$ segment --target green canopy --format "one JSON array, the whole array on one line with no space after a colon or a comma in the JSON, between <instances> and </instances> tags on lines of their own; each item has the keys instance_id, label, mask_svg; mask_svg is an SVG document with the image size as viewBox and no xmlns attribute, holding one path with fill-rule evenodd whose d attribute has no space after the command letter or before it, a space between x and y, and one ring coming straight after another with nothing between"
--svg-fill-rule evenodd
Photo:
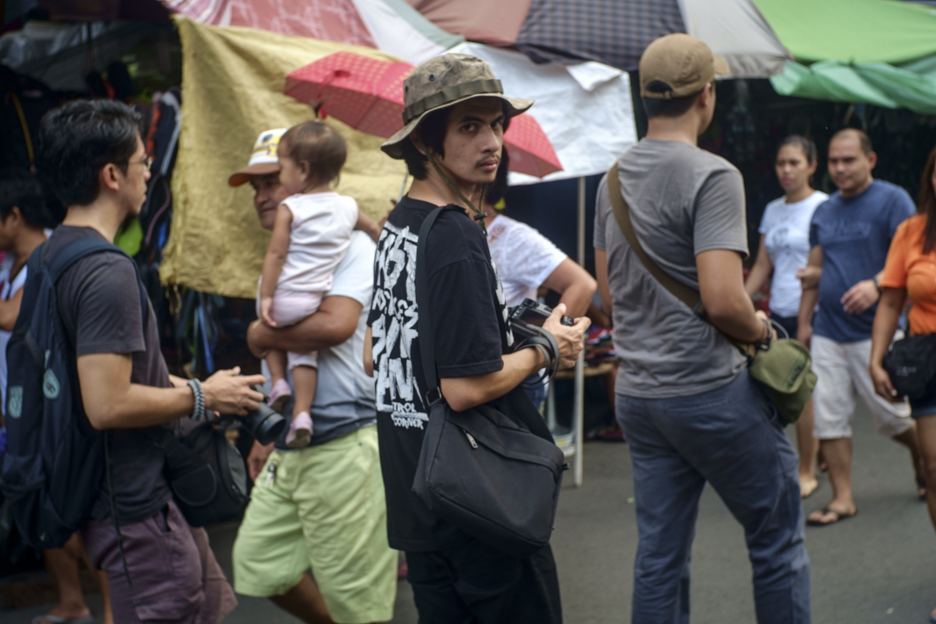
<instances>
[{"instance_id":1,"label":"green canopy","mask_svg":"<svg viewBox=\"0 0 936 624\"><path fill-rule=\"evenodd\" d=\"M889 108L904 108L920 113L936 115L936 80L927 75L883 63L850 64L839 61L822 61L807 67L792 61L787 63L783 73L771 77L771 82L775 90L781 94L822 100L848 102L863 102Z\"/></svg>"},{"instance_id":2,"label":"green canopy","mask_svg":"<svg viewBox=\"0 0 936 624\"><path fill-rule=\"evenodd\" d=\"M906 108L920 113L936 114L936 8L892 0L754 0L783 44L796 60L787 62L784 72L770 79L779 94L833 101L862 102L890 108Z\"/></svg>"},{"instance_id":3,"label":"green canopy","mask_svg":"<svg viewBox=\"0 0 936 624\"><path fill-rule=\"evenodd\" d=\"M808 63L827 60L838 60L856 63L881 63L900 64L936 54L936 8L895 0L768 0L754 1L782 43L792 54L795 60Z\"/></svg>"}]
</instances>

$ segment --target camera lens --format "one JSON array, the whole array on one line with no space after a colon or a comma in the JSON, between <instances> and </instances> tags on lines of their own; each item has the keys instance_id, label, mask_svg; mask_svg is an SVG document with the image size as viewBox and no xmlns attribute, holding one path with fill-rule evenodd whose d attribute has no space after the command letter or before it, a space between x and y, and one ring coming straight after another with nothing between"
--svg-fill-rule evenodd
<instances>
[{"instance_id":1,"label":"camera lens","mask_svg":"<svg viewBox=\"0 0 936 624\"><path fill-rule=\"evenodd\" d=\"M245 419L247 427L251 433L262 445L266 445L276 440L286 427L286 419L280 414L271 409L266 403L261 403L258 409L249 413Z\"/></svg>"},{"instance_id":2,"label":"camera lens","mask_svg":"<svg viewBox=\"0 0 936 624\"><path fill-rule=\"evenodd\" d=\"M245 427L261 445L266 445L275 441L283 431L287 424L286 419L280 414L272 409L266 402L267 398L264 396L264 402L260 402L259 408L248 413L244 420ZM260 391L260 387L255 389Z\"/></svg>"}]
</instances>

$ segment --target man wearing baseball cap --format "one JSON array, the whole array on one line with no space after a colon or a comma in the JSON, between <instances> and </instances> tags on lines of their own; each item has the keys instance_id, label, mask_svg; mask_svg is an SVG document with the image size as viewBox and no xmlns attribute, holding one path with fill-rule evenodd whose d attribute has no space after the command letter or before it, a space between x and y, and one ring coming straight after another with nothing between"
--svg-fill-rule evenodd
<instances>
[{"instance_id":1,"label":"man wearing baseball cap","mask_svg":"<svg viewBox=\"0 0 936 624\"><path fill-rule=\"evenodd\" d=\"M795 452L785 435L780 417L749 376L746 357L728 340L765 344L775 336L765 318L755 310L743 287L742 260L748 255L743 184L740 172L727 161L697 147L697 138L712 121L715 103L715 75L727 73L727 65L700 40L682 33L657 38L646 48L639 65L641 96L648 119L648 135L624 154L598 188L595 224L596 270L604 309L613 313L615 347L620 364L616 388L617 416L627 436L632 461L639 544L635 563L632 620L635 624L689 622L690 555L699 500L706 482L710 483L743 527L753 569L755 603L758 623L805 623L810 621L810 566L805 547ZM637 241L652 262L678 282L700 292L707 322L656 280L626 240L612 207L609 185L619 185Z\"/></svg>"},{"instance_id":2,"label":"man wearing baseball cap","mask_svg":"<svg viewBox=\"0 0 936 624\"><path fill-rule=\"evenodd\" d=\"M312 409L317 425L308 447L288 450L282 439L264 448L255 441L246 462L255 485L232 552L235 592L249 596L266 597L304 622L357 624L392 620L396 589L397 554L387 545L386 512L376 433L373 386L363 369L361 358L373 283L374 243L365 232L353 232L349 249L334 271L332 288L325 295L317 312L294 326L276 329L256 321L248 331L248 344L257 356L270 349L291 349L298 346L319 352L319 383ZM289 195L279 183L278 144L286 129L261 132L247 166L231 176L228 184L235 187L248 182L254 187L254 205L263 228L272 229L277 207ZM307 572L311 567L315 581Z\"/></svg>"},{"instance_id":3,"label":"man wearing baseball cap","mask_svg":"<svg viewBox=\"0 0 936 624\"><path fill-rule=\"evenodd\" d=\"M504 97L501 85L485 61L468 55L448 54L419 65L404 81L404 128L381 146L390 157L404 160L414 180L409 192L391 211L379 241L374 270L375 288L368 324L372 334L378 430L388 512L388 529L391 547L406 551L410 582L421 622L532 622L550 624L561 622L559 587L552 553L548 545L525 559L501 553L434 515L411 491L429 414L418 330L418 315L429 314L435 323L433 339L442 395L452 409L461 411L499 399L544 365L543 355L535 348L508 353L512 344L504 296L488 250L485 234L476 220L485 186L493 182L502 160L504 132L512 117L528 109L533 101ZM566 307L561 303L543 326L553 334L560 348L562 365L572 366L580 350L588 319L579 319L572 328L559 324ZM428 286L427 309L417 309L414 284L420 227L427 216L439 206L453 206L457 209L442 212L432 229L427 246Z\"/></svg>"}]
</instances>

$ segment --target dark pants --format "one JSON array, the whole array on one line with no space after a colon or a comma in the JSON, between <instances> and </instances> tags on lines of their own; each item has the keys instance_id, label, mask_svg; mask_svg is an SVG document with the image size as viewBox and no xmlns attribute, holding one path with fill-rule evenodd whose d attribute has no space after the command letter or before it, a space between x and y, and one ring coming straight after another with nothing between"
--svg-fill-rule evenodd
<instances>
[{"instance_id":1,"label":"dark pants","mask_svg":"<svg viewBox=\"0 0 936 624\"><path fill-rule=\"evenodd\" d=\"M470 537L467 542L446 550L425 552L407 552L408 580L412 587L420 624L561 624L562 618L558 578L551 549L548 545L527 558L521 559L504 554Z\"/></svg>"},{"instance_id":2,"label":"dark pants","mask_svg":"<svg viewBox=\"0 0 936 624\"><path fill-rule=\"evenodd\" d=\"M689 622L690 555L700 497L706 482L710 483L743 528L753 570L756 615L759 624L808 624L810 620L810 566L804 543L804 527L797 473L797 457L783 430L780 418L745 370L733 381L720 389L693 396L659 399L617 396L617 416L627 434L632 463L639 542L635 563L632 624L685 624Z\"/></svg>"},{"instance_id":3,"label":"dark pants","mask_svg":"<svg viewBox=\"0 0 936 624\"><path fill-rule=\"evenodd\" d=\"M181 624L215 624L234 609L237 603L232 590L213 555L204 528L191 528L172 500L163 509L145 520L120 527L127 567L132 585L128 583L118 546L116 533L110 520L88 522L82 532L92 566L107 573L114 619L119 624L171 622Z\"/></svg>"}]
</instances>

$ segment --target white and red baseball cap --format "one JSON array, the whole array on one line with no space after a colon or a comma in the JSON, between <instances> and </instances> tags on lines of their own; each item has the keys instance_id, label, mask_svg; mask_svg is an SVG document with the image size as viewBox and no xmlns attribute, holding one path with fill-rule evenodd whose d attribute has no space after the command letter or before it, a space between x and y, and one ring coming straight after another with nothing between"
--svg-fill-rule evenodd
<instances>
[{"instance_id":1,"label":"white and red baseball cap","mask_svg":"<svg viewBox=\"0 0 936 624\"><path fill-rule=\"evenodd\" d=\"M248 182L252 176L265 175L279 172L280 168L278 163L277 150L280 140L287 130L286 128L266 130L260 134L253 148L248 165L230 176L228 184L232 187L238 187Z\"/></svg>"}]
</instances>

